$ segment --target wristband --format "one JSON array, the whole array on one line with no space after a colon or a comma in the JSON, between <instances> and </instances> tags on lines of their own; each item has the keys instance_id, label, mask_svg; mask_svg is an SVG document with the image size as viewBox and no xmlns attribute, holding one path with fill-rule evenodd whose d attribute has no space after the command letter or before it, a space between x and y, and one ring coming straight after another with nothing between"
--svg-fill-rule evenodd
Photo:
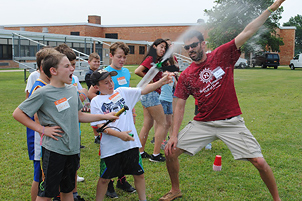
<instances>
[{"instance_id":1,"label":"wristband","mask_svg":"<svg viewBox=\"0 0 302 201\"><path fill-rule=\"evenodd\" d=\"M275 12L269 7L266 9L271 13Z\"/></svg>"},{"instance_id":2,"label":"wristband","mask_svg":"<svg viewBox=\"0 0 302 201\"><path fill-rule=\"evenodd\" d=\"M42 147L42 139L44 135L44 133L45 127L43 125L43 129L40 140L40 144Z\"/></svg>"}]
</instances>

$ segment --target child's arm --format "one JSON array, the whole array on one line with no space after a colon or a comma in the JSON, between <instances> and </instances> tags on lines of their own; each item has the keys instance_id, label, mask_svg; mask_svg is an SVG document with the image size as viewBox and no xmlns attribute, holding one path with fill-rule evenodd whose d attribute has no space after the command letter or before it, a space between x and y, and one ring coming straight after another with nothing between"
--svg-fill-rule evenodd
<instances>
[{"instance_id":1,"label":"child's arm","mask_svg":"<svg viewBox=\"0 0 302 201\"><path fill-rule=\"evenodd\" d=\"M83 123L87 123L103 120L115 120L119 118L120 117L115 116L116 112L112 112L107 114L90 114L79 111L78 110L78 114L79 122Z\"/></svg>"},{"instance_id":2,"label":"child's arm","mask_svg":"<svg viewBox=\"0 0 302 201\"><path fill-rule=\"evenodd\" d=\"M13 117L18 121L27 127L39 133L52 138L56 140L58 140L55 136L61 137L61 135L57 133L63 133L59 126L47 127L45 127L34 121L24 113L21 109L17 107L13 113Z\"/></svg>"},{"instance_id":3,"label":"child's arm","mask_svg":"<svg viewBox=\"0 0 302 201\"><path fill-rule=\"evenodd\" d=\"M171 73L165 72L164 77L161 78L161 79L154 83L150 84L147 85L141 92L142 95L148 94L149 93L164 85L172 82L172 80Z\"/></svg>"},{"instance_id":4,"label":"child's arm","mask_svg":"<svg viewBox=\"0 0 302 201\"><path fill-rule=\"evenodd\" d=\"M110 128L106 128L103 132L107 133L108 134L119 138L123 140L124 141L135 141L133 140L135 139L128 134L132 131L131 130L129 131L123 131L121 132ZM103 124L99 124L96 126L101 127L102 127Z\"/></svg>"},{"instance_id":5,"label":"child's arm","mask_svg":"<svg viewBox=\"0 0 302 201\"><path fill-rule=\"evenodd\" d=\"M91 101L96 95L97 97L97 94L98 90L96 89L92 86L91 86L88 91L88 97Z\"/></svg>"}]
</instances>

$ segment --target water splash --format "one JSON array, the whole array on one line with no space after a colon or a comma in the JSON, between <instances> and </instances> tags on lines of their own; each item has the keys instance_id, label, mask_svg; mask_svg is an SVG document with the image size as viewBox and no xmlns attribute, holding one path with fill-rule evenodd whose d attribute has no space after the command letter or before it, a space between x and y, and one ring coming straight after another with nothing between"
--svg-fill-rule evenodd
<instances>
[{"instance_id":1,"label":"water splash","mask_svg":"<svg viewBox=\"0 0 302 201\"><path fill-rule=\"evenodd\" d=\"M162 61L164 61L170 58L174 52L175 52L181 49L183 45L183 41L185 37L189 34L191 30L197 30L203 32L205 29L205 24L203 23L204 24L200 24L193 26L192 26L185 31L173 44L168 50L165 54L162 59ZM142 79L138 84L137 87L142 89L143 90L150 82L156 75L159 71L159 70L156 65L157 64L153 64L152 66Z\"/></svg>"}]
</instances>

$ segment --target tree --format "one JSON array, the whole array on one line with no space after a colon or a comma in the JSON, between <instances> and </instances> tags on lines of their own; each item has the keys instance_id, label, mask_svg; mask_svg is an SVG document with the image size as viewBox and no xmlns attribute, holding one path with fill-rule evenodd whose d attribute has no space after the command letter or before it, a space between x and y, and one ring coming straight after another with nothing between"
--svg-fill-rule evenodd
<instances>
[{"instance_id":1,"label":"tree","mask_svg":"<svg viewBox=\"0 0 302 201\"><path fill-rule=\"evenodd\" d=\"M290 18L288 22L284 23L283 26L295 26L296 28L295 45L295 54L302 53L302 15L300 15L298 14L297 16L293 17Z\"/></svg>"},{"instance_id":2,"label":"tree","mask_svg":"<svg viewBox=\"0 0 302 201\"><path fill-rule=\"evenodd\" d=\"M209 33L208 46L213 49L235 38L246 26L250 22L257 17L269 6L273 3L273 0L262 1L254 0L215 0L216 5L210 10L205 10L206 15L210 16L207 25L208 25ZM261 50L280 51L279 46L284 44L282 39L277 35L276 30L279 26L278 22L281 18L281 13L283 12L283 8L281 6L278 10L273 13L265 23L263 27L242 47L242 51L246 53L252 52L256 52Z\"/></svg>"}]
</instances>

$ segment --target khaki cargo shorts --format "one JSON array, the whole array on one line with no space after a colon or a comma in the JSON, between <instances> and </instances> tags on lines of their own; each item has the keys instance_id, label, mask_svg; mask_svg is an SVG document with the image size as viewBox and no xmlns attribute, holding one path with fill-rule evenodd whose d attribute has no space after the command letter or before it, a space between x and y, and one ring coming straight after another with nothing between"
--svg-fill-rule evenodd
<instances>
[{"instance_id":1,"label":"khaki cargo shorts","mask_svg":"<svg viewBox=\"0 0 302 201\"><path fill-rule=\"evenodd\" d=\"M239 116L236 116L229 119L205 122L192 120L194 121L189 122L187 126L179 132L178 137L178 142L177 147L183 150L190 155L194 155L209 143L215 140L220 139L228 146L235 160L240 160L238 159L245 160L248 158L252 158L263 157L260 145L245 125L243 118Z\"/></svg>"}]
</instances>

